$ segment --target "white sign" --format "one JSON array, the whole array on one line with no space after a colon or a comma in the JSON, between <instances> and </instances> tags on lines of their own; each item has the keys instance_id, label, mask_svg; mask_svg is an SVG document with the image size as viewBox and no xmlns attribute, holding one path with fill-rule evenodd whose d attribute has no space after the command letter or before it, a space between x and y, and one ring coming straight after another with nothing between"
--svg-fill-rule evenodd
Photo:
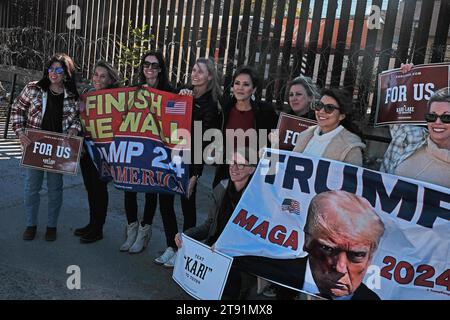
<instances>
[{"instance_id":1,"label":"white sign","mask_svg":"<svg viewBox=\"0 0 450 320\"><path fill-rule=\"evenodd\" d=\"M233 260L234 259L217 251L212 251L210 247L187 236L182 234L183 247L179 249L178 254L174 268L173 279L189 294L195 298L201 300L220 300Z\"/></svg>"},{"instance_id":2,"label":"white sign","mask_svg":"<svg viewBox=\"0 0 450 320\"><path fill-rule=\"evenodd\" d=\"M234 265L246 271L293 288L314 293L315 287L310 285L316 270L316 279L321 280L317 261L322 260L324 268L337 259L324 259L325 255L335 256L342 251L341 239L347 239L337 231L350 221L356 226L353 237L358 254L348 253L355 265L364 257L366 271L363 282L366 288L353 281L356 277L341 280L349 281L349 287L361 289L345 296L353 298L371 299L375 294L382 299L450 299L450 189L437 185L374 171L340 162L312 157L300 153L271 149L267 149L242 197L215 245L215 249L234 257ZM327 236L325 242L315 234L309 233L308 245L303 231L307 216L314 210L309 210L311 200L322 194L321 206L322 224L333 223L333 236ZM381 236L378 247L373 245L374 252L360 249ZM363 226L379 236L364 237L367 233ZM322 217L331 212L340 212L328 219ZM385 232L375 231L375 226L381 230L381 220ZM312 254L314 254L315 266L310 263Z\"/></svg>"}]
</instances>

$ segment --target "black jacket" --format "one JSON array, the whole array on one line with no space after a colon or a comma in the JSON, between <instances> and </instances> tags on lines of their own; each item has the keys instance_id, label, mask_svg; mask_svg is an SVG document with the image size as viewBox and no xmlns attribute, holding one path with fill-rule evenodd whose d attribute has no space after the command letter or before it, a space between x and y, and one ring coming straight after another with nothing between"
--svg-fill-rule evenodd
<instances>
[{"instance_id":1,"label":"black jacket","mask_svg":"<svg viewBox=\"0 0 450 320\"><path fill-rule=\"evenodd\" d=\"M206 130L214 128L219 128L219 113L218 102L213 100L212 92L208 91L200 97L193 100L192 125L191 134L194 135L194 121L202 121L202 137L197 137L193 136L191 148L191 160L195 160L194 159L195 144L201 142L202 144L202 156L204 148L211 142L206 141L206 142L202 139L204 134ZM193 175L201 176L203 169L203 164L192 164L195 162L191 161L192 165L190 167L190 176L195 176ZM202 157L202 163L203 161L203 155Z\"/></svg>"},{"instance_id":2,"label":"black jacket","mask_svg":"<svg viewBox=\"0 0 450 320\"><path fill-rule=\"evenodd\" d=\"M275 281L281 284L287 285L293 288L302 289L304 284L307 261L308 257L293 259L278 259L256 256L241 256L239 257L234 257L233 266L242 271L245 271L261 277ZM351 300L380 300L380 297L374 292L368 288L365 284L361 283L360 285L354 293Z\"/></svg>"},{"instance_id":3,"label":"black jacket","mask_svg":"<svg viewBox=\"0 0 450 320\"><path fill-rule=\"evenodd\" d=\"M278 116L273 105L269 103L261 101L255 101L251 100L251 105L254 115L253 128L257 130L262 129L268 129L267 133L270 133L270 130L276 128L278 121ZM223 109L221 115L221 127L223 136L224 148L226 147L225 132L226 126L228 121L231 109L235 106L237 100L233 97L232 99L224 100L223 104ZM222 164L217 166L213 183L213 189L221 180L229 178L228 166L226 164Z\"/></svg>"}]
</instances>

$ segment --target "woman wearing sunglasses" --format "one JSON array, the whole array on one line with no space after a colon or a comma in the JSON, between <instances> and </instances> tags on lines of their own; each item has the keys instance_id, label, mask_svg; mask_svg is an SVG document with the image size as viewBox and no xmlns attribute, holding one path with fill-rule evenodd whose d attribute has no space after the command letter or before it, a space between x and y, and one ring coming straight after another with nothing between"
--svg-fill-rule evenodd
<instances>
[{"instance_id":1,"label":"woman wearing sunglasses","mask_svg":"<svg viewBox=\"0 0 450 320\"><path fill-rule=\"evenodd\" d=\"M87 192L89 205L89 223L84 227L75 229L74 235L79 236L81 243L93 243L103 238L103 227L106 218L108 205L108 195L107 182L100 178L99 173L90 156L85 145L85 149L80 159L80 166L85 187ZM100 60L95 64L91 82L92 86L89 91L93 91L105 89L116 88L120 86L120 79L118 71L106 61Z\"/></svg>"},{"instance_id":2,"label":"woman wearing sunglasses","mask_svg":"<svg viewBox=\"0 0 450 320\"><path fill-rule=\"evenodd\" d=\"M56 54L46 63L42 79L37 82L31 82L25 87L12 106L11 116L13 129L20 140L22 147L26 148L32 142L27 136L25 130L28 128L63 133L73 136L77 135L81 128L79 116L78 94L73 76L73 62L67 55ZM62 174L27 168L25 176L25 207L27 227L23 235L23 240L33 240L36 236L40 200L40 196L44 175L47 177L48 199L48 212L47 227L45 238L48 242L56 240L57 223L62 204L63 190L63 179Z\"/></svg>"},{"instance_id":3,"label":"woman wearing sunglasses","mask_svg":"<svg viewBox=\"0 0 450 320\"><path fill-rule=\"evenodd\" d=\"M223 231L226 225L238 203L252 176L256 169L256 165L251 164L256 160L257 156L256 151L249 147L245 147L233 153L231 158L231 162L228 166L229 174L229 178L224 179L214 188L213 193L214 204L209 212L207 219L200 225L184 231L184 234L197 240L202 241L207 245L213 247L215 243ZM223 294L223 299L245 299L248 295L250 288L245 284L250 283L256 283L255 277L231 268ZM182 242L181 233L177 233L175 239L178 248L182 248ZM248 281L253 278L254 281Z\"/></svg>"},{"instance_id":4,"label":"woman wearing sunglasses","mask_svg":"<svg viewBox=\"0 0 450 320\"><path fill-rule=\"evenodd\" d=\"M120 248L121 252L140 253L147 247L152 234L152 224L157 205L157 200L159 196L160 210L166 235L167 248L162 256L155 259L154 262L158 264L164 264L176 253L176 245L174 241L174 237L177 231L176 227L177 223L174 208L174 196L169 194L146 193L143 218L141 222L138 221L137 192L125 192L125 210L128 224L127 225L126 240ZM141 60L141 65L139 71L139 80L142 86L169 92L174 92L174 88L169 83L168 74L164 58L161 52L152 51L144 54ZM174 229L173 233L168 231Z\"/></svg>"},{"instance_id":5,"label":"woman wearing sunglasses","mask_svg":"<svg viewBox=\"0 0 450 320\"><path fill-rule=\"evenodd\" d=\"M447 87L436 91L428 102L428 109L425 115L425 120L427 124L429 135L425 143L411 155L398 165L395 171L396 175L403 176L432 183L450 188L450 88Z\"/></svg>"},{"instance_id":6,"label":"woman wearing sunglasses","mask_svg":"<svg viewBox=\"0 0 450 320\"><path fill-rule=\"evenodd\" d=\"M314 105L315 114L318 125L310 127L299 135L296 146L293 151L300 152L310 155L344 162L360 166L362 166L362 150L365 146L357 135L352 133L341 124L352 111L352 102L347 92L334 88L332 89L326 89L322 91L322 96L319 102Z\"/></svg>"}]
</instances>

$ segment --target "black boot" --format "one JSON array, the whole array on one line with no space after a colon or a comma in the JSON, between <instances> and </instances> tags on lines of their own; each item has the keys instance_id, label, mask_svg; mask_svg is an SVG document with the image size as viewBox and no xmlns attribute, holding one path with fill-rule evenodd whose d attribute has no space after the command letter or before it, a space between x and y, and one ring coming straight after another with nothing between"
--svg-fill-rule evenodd
<instances>
[{"instance_id":1,"label":"black boot","mask_svg":"<svg viewBox=\"0 0 450 320\"><path fill-rule=\"evenodd\" d=\"M23 234L23 240L33 240L35 237L36 236L37 226L28 226Z\"/></svg>"},{"instance_id":2,"label":"black boot","mask_svg":"<svg viewBox=\"0 0 450 320\"><path fill-rule=\"evenodd\" d=\"M76 236L80 236L80 237L85 235L88 234L91 228L91 224L90 223L84 227L75 229L74 234Z\"/></svg>"},{"instance_id":3,"label":"black boot","mask_svg":"<svg viewBox=\"0 0 450 320\"><path fill-rule=\"evenodd\" d=\"M45 240L48 241L55 241L57 237L57 228L55 227L47 227L45 236Z\"/></svg>"},{"instance_id":4,"label":"black boot","mask_svg":"<svg viewBox=\"0 0 450 320\"><path fill-rule=\"evenodd\" d=\"M100 240L103 239L103 235L102 228L94 227L92 227L89 232L80 237L80 242L83 243L92 243Z\"/></svg>"}]
</instances>

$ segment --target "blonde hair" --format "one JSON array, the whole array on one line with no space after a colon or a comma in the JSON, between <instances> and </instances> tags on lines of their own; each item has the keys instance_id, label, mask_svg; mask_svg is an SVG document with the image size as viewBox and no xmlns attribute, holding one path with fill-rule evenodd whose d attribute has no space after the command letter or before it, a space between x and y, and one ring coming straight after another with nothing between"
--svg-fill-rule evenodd
<instances>
[{"instance_id":1,"label":"blonde hair","mask_svg":"<svg viewBox=\"0 0 450 320\"><path fill-rule=\"evenodd\" d=\"M217 102L222 94L221 81L221 77L217 69L215 64L211 58L198 58L195 63L196 64L197 64L201 63L205 65L208 71L208 72L212 79L209 82L207 87L207 91L211 91L213 100Z\"/></svg>"}]
</instances>

